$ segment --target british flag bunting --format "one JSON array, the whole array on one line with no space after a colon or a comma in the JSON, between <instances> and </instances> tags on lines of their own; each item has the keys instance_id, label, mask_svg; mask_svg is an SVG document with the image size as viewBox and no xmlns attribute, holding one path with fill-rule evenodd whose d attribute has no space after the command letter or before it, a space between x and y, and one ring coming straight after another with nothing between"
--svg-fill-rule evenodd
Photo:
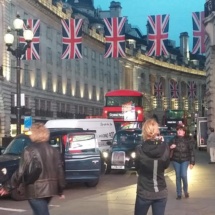
<instances>
[{"instance_id":1,"label":"british flag bunting","mask_svg":"<svg viewBox=\"0 0 215 215\"><path fill-rule=\"evenodd\" d=\"M125 26L126 18L124 17L114 17L112 18L106 18L104 19L105 27L105 42L106 40L105 48L105 52L104 57L107 58L113 58L124 57L126 56L125 51Z\"/></svg>"},{"instance_id":2,"label":"british flag bunting","mask_svg":"<svg viewBox=\"0 0 215 215\"><path fill-rule=\"evenodd\" d=\"M27 49L25 53L22 57L21 59L24 60L39 60L40 58L40 47L39 49L40 41L40 20L38 19L26 19L28 20L24 20L23 31L29 28L32 30L33 34L33 38L30 44L30 48ZM23 36L24 35L20 36L19 41L21 43L26 44L26 42Z\"/></svg>"},{"instance_id":3,"label":"british flag bunting","mask_svg":"<svg viewBox=\"0 0 215 215\"><path fill-rule=\"evenodd\" d=\"M178 82L177 82L174 80L170 80L170 92L171 98L179 98L179 87Z\"/></svg>"},{"instance_id":4,"label":"british flag bunting","mask_svg":"<svg viewBox=\"0 0 215 215\"><path fill-rule=\"evenodd\" d=\"M167 55L169 54L166 47L167 45L168 36L169 24L169 15L159 15L153 16L155 15L151 16L148 16L148 51L147 55L150 56L156 56Z\"/></svg>"},{"instance_id":5,"label":"british flag bunting","mask_svg":"<svg viewBox=\"0 0 215 215\"><path fill-rule=\"evenodd\" d=\"M163 88L162 83L160 80L159 82L155 82L154 85L154 96L159 99L161 99L163 95Z\"/></svg>"},{"instance_id":6,"label":"british flag bunting","mask_svg":"<svg viewBox=\"0 0 215 215\"><path fill-rule=\"evenodd\" d=\"M188 89L187 93L188 91L188 98L192 98L190 99L196 98L197 92L197 87L195 82L193 81L188 81L187 87Z\"/></svg>"},{"instance_id":7,"label":"british flag bunting","mask_svg":"<svg viewBox=\"0 0 215 215\"><path fill-rule=\"evenodd\" d=\"M82 27L83 19L67 19L65 20L61 20L62 26L62 43L63 47L62 50L62 54L61 58L64 59L77 59L82 58Z\"/></svg>"},{"instance_id":8,"label":"british flag bunting","mask_svg":"<svg viewBox=\"0 0 215 215\"><path fill-rule=\"evenodd\" d=\"M195 54L201 54L205 53L205 46L204 42L205 38L205 29L204 24L203 22L205 17L204 12L204 11L200 12L194 12L192 13L193 29L193 48L192 53Z\"/></svg>"}]
</instances>

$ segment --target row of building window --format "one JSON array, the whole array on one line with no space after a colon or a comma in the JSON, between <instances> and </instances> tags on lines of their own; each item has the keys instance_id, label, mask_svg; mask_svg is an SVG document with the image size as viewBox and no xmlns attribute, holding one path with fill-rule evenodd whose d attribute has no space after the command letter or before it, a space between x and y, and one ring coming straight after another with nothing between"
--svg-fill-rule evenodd
<instances>
[{"instance_id":1,"label":"row of building window","mask_svg":"<svg viewBox=\"0 0 215 215\"><path fill-rule=\"evenodd\" d=\"M111 77L112 75L110 71L109 71L106 73L101 69L98 74L98 73L95 66L93 66L91 72L91 76L92 80L96 80L98 75L100 76L99 77L99 81L103 82L107 81L107 83L111 83L112 80L114 85L118 85L119 83L119 77L117 73L115 73L113 78ZM30 79L30 75L31 71L29 68L28 64L24 64L23 74L22 75L24 80L23 83L24 85L29 86L31 85ZM82 77L87 78L89 77L89 70L87 64L84 64L84 68L83 73L82 75L80 69L77 65L75 72L75 74ZM40 69L36 69L35 80L35 86L39 88L41 84L40 85L42 79L41 78L41 71ZM48 81L52 80L52 72L48 72ZM15 68L15 61L13 60L11 60L11 67L14 68ZM16 82L16 76L14 75L12 75L12 81L15 82ZM12 69L13 73L15 73L15 69ZM58 76L58 78L60 77L62 76ZM61 81L61 78L60 79ZM48 84L49 86L49 83ZM51 84L52 86L52 83Z\"/></svg>"},{"instance_id":2,"label":"row of building window","mask_svg":"<svg viewBox=\"0 0 215 215\"><path fill-rule=\"evenodd\" d=\"M78 105L73 105L68 103L60 102L56 102L56 110L57 112L66 113L85 114L88 115L101 115L102 113L102 112L101 108L97 108L93 107ZM52 101L43 99L35 98L34 100L35 106L35 110L42 112L46 111L47 113L49 112L53 112L54 109L53 106L54 105ZM24 109L28 111L31 111L30 97L25 96ZM14 96L12 93L11 98L11 111L14 115L15 113L15 109Z\"/></svg>"}]
</instances>

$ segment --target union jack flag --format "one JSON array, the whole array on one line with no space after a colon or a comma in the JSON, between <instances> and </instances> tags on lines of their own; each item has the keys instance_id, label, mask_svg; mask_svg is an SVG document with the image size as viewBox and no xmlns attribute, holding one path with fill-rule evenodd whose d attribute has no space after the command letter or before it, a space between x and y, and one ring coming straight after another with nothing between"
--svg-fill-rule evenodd
<instances>
[{"instance_id":1,"label":"union jack flag","mask_svg":"<svg viewBox=\"0 0 215 215\"><path fill-rule=\"evenodd\" d=\"M147 55L150 56L154 55L157 56L163 55L167 55L169 54L166 48L168 38L169 22L169 15L159 15L155 16L148 16L148 51Z\"/></svg>"},{"instance_id":2,"label":"union jack flag","mask_svg":"<svg viewBox=\"0 0 215 215\"><path fill-rule=\"evenodd\" d=\"M195 54L201 54L205 53L205 47L204 43L205 35L205 28L203 22L205 15L204 16L204 11L200 12L194 12L192 13L193 29L193 48L192 53Z\"/></svg>"},{"instance_id":3,"label":"union jack flag","mask_svg":"<svg viewBox=\"0 0 215 215\"><path fill-rule=\"evenodd\" d=\"M62 26L62 42L63 46L61 59L75 59L82 58L82 27L83 19L68 19L64 20L61 20Z\"/></svg>"},{"instance_id":4,"label":"union jack flag","mask_svg":"<svg viewBox=\"0 0 215 215\"><path fill-rule=\"evenodd\" d=\"M21 58L23 60L39 60L40 58L39 52L40 34L40 20L38 19L26 19L28 20L23 20L24 22L23 29L23 33L28 27L32 30L33 34L33 38L30 44L30 48L27 49L25 53ZM23 35L19 37L19 42L22 44L26 44L26 42L23 36Z\"/></svg>"},{"instance_id":5,"label":"union jack flag","mask_svg":"<svg viewBox=\"0 0 215 215\"><path fill-rule=\"evenodd\" d=\"M154 87L154 96L158 98L158 99L162 98L163 94L163 91L162 82L155 82Z\"/></svg>"},{"instance_id":6,"label":"union jack flag","mask_svg":"<svg viewBox=\"0 0 215 215\"><path fill-rule=\"evenodd\" d=\"M124 57L126 56L125 51L125 26L126 18L124 17L114 17L112 18L106 18L104 19L105 27L105 36L106 42L105 49L105 53L104 57L107 58L111 57L115 58L120 57Z\"/></svg>"},{"instance_id":7,"label":"union jack flag","mask_svg":"<svg viewBox=\"0 0 215 215\"><path fill-rule=\"evenodd\" d=\"M193 81L188 81L188 86L187 84L188 90L188 98L196 98L197 88L196 83Z\"/></svg>"},{"instance_id":8,"label":"union jack flag","mask_svg":"<svg viewBox=\"0 0 215 215\"><path fill-rule=\"evenodd\" d=\"M175 80L170 80L170 90L171 98L179 98L179 89L178 82L174 81Z\"/></svg>"}]
</instances>

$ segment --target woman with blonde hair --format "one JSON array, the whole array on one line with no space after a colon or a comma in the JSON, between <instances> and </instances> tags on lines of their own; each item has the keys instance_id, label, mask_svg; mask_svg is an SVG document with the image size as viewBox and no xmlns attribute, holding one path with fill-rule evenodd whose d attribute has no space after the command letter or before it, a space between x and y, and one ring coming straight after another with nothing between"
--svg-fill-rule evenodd
<instances>
[{"instance_id":1,"label":"woman with blonde hair","mask_svg":"<svg viewBox=\"0 0 215 215\"><path fill-rule=\"evenodd\" d=\"M160 135L158 123L153 119L147 119L143 126L142 131L143 141L141 145L137 146L136 151L136 167L138 175L137 188L136 200L135 207L135 215L147 215L150 205L152 208L152 215L164 215L167 199L167 193L168 195L164 174L165 169L169 166L170 161L169 156L169 148Z\"/></svg>"}]
</instances>

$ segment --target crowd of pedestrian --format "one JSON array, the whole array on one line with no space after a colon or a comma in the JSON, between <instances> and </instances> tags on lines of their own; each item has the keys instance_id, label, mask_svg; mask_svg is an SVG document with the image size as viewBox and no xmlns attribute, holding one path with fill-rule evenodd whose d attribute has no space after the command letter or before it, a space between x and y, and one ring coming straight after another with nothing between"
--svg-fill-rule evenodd
<instances>
[{"instance_id":1,"label":"crowd of pedestrian","mask_svg":"<svg viewBox=\"0 0 215 215\"><path fill-rule=\"evenodd\" d=\"M164 173L171 161L175 170L176 180L176 199L181 201L183 192L185 198L189 198L187 172L188 166L191 170L195 165L194 144L194 139L190 137L186 136L186 130L183 125L179 125L176 129L177 133L170 143L166 144L163 137L160 134L158 122L154 119L149 119L143 124L142 131L142 143L136 147L136 168L138 177L137 180L137 188L134 215L146 215L150 207L152 207L152 215L164 215L168 194ZM36 123L32 125L30 137L31 142L29 146L25 148L20 160L19 166L10 179L7 178L7 173L5 169L0 170L0 182L3 186L0 190L0 195L8 194L12 190L17 187L23 182L24 177L26 196L34 214L35 215L49 215L49 211L48 206L53 196L58 195L61 199L65 198L63 192L65 185L65 181L61 157L58 150L49 145L48 141L50 134L48 129L42 123ZM211 162L215 162L215 144L215 136L214 131L212 128L209 137L208 142L211 158ZM30 175L34 174L30 181L26 179L26 171ZM30 172L30 165L36 172Z\"/></svg>"}]
</instances>

